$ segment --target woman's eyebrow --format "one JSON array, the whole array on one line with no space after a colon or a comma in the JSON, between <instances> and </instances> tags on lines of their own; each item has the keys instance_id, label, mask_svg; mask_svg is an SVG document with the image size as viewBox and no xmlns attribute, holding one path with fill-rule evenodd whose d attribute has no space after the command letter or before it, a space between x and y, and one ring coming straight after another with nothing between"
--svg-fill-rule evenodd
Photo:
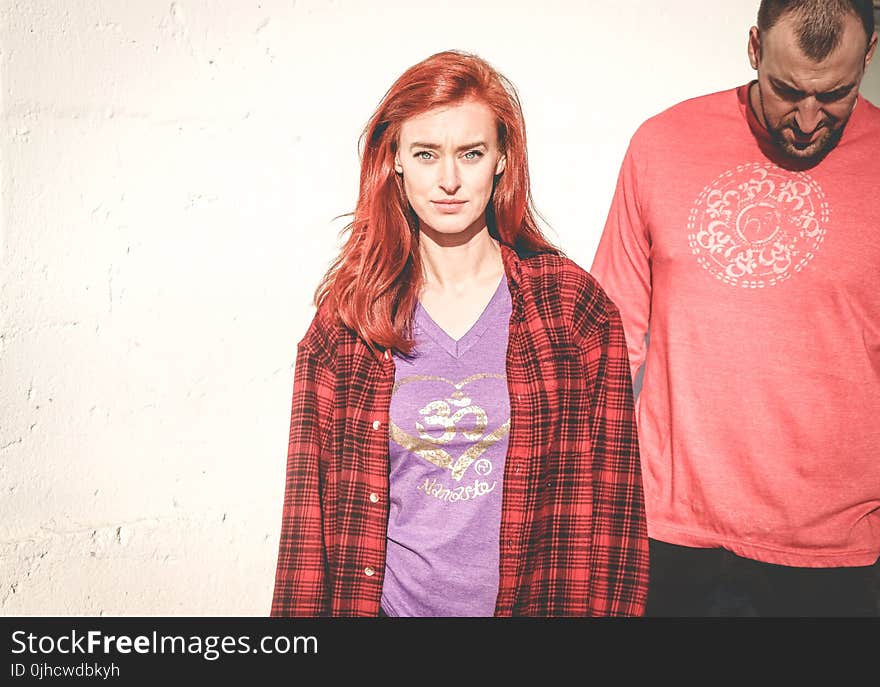
<instances>
[{"instance_id":1,"label":"woman's eyebrow","mask_svg":"<svg viewBox=\"0 0 880 687\"><path fill-rule=\"evenodd\" d=\"M414 142L409 145L410 150L417 148L422 148L436 150L442 147L440 144L429 142ZM478 141L476 142L470 143L456 147L456 151L459 152L481 147L487 148L487 144L483 141Z\"/></svg>"}]
</instances>

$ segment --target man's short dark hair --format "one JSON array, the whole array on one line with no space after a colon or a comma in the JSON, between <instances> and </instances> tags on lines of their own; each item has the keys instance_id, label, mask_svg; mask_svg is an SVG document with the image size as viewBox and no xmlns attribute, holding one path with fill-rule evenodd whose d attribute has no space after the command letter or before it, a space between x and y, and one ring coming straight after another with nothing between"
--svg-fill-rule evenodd
<instances>
[{"instance_id":1,"label":"man's short dark hair","mask_svg":"<svg viewBox=\"0 0 880 687\"><path fill-rule=\"evenodd\" d=\"M850 12L860 19L866 34L866 48L875 29L873 4L872 0L762 0L758 12L757 27L762 33L770 29L784 14L793 13L795 17L798 43L805 55L815 61L822 61L839 45L842 35L844 17Z\"/></svg>"}]
</instances>

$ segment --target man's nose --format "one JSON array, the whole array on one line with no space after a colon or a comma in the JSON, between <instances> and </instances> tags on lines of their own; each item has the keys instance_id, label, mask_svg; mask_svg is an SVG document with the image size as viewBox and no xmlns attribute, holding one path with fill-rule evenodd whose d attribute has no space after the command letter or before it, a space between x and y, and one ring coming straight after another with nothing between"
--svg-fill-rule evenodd
<instances>
[{"instance_id":1,"label":"man's nose","mask_svg":"<svg viewBox=\"0 0 880 687\"><path fill-rule=\"evenodd\" d=\"M795 122L799 130L806 134L812 134L822 121L822 111L819 103L814 97L808 97L801 101L798 106L795 118Z\"/></svg>"}]
</instances>

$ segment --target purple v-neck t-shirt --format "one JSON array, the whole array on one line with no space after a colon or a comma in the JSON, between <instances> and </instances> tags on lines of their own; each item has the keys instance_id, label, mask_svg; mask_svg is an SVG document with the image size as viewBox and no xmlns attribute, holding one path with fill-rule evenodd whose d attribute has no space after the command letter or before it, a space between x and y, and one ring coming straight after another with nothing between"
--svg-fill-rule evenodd
<instances>
[{"instance_id":1,"label":"purple v-neck t-shirt","mask_svg":"<svg viewBox=\"0 0 880 687\"><path fill-rule=\"evenodd\" d=\"M492 616L495 608L499 576L499 534L502 499L502 480L510 427L509 393L506 378L506 356L512 300L504 277L478 321L457 342L432 320L420 303L416 308L413 329L415 348L413 357L395 356L396 371L390 409L390 510L382 608L389 616Z\"/></svg>"}]
</instances>

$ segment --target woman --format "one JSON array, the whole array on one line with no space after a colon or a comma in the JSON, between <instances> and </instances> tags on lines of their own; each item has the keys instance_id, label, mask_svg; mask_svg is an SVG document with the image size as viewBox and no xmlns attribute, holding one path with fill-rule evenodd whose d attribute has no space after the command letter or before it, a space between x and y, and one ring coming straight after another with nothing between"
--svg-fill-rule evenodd
<instances>
[{"instance_id":1,"label":"woman","mask_svg":"<svg viewBox=\"0 0 880 687\"><path fill-rule=\"evenodd\" d=\"M642 615L647 585L647 540L629 368L619 313L595 281L543 238L531 207L524 123L515 88L483 60L473 55L451 51L434 55L407 70L389 90L364 130L360 191L347 242L316 292L317 313L297 352L285 498L272 616L391 616Z\"/></svg>"}]
</instances>

